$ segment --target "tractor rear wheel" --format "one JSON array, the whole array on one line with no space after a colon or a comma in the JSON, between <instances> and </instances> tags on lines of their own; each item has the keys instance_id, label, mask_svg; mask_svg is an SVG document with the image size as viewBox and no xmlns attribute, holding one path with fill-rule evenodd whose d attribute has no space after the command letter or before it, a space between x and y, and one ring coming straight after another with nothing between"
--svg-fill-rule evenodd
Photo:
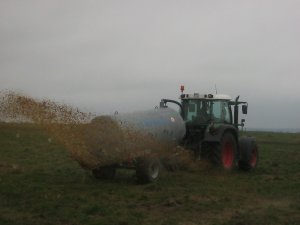
<instances>
[{"instance_id":1,"label":"tractor rear wheel","mask_svg":"<svg viewBox=\"0 0 300 225\"><path fill-rule=\"evenodd\" d=\"M255 138L251 137L241 137L239 141L240 154L241 156L239 162L239 169L248 171L254 169L257 165L259 157L257 144Z\"/></svg>"},{"instance_id":2,"label":"tractor rear wheel","mask_svg":"<svg viewBox=\"0 0 300 225\"><path fill-rule=\"evenodd\" d=\"M210 154L210 158L213 163L214 164L223 168L226 170L231 170L235 167L236 163L236 159L237 145L236 140L232 133L231 133L226 132L223 136L220 143L215 145L212 149L211 153Z\"/></svg>"},{"instance_id":3,"label":"tractor rear wheel","mask_svg":"<svg viewBox=\"0 0 300 225\"><path fill-rule=\"evenodd\" d=\"M141 158L137 160L136 167L136 175L139 183L146 183L153 182L157 181L160 175L161 171L161 165L160 160L159 160L156 158L147 158L149 159L143 158Z\"/></svg>"}]
</instances>

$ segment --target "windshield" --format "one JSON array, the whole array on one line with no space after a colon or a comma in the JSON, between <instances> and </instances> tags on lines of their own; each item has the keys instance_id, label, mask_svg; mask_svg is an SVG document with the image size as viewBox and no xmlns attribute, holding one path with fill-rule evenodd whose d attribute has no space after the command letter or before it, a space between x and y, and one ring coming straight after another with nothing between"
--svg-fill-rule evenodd
<instances>
[{"instance_id":1,"label":"windshield","mask_svg":"<svg viewBox=\"0 0 300 225\"><path fill-rule=\"evenodd\" d=\"M229 108L228 101L220 100L205 100L193 99L183 100L183 108L184 112L183 117L184 115L184 120L188 122L192 122L198 124L204 124L213 121L217 123L221 123L223 122L227 123L231 123L231 112Z\"/></svg>"}]
</instances>

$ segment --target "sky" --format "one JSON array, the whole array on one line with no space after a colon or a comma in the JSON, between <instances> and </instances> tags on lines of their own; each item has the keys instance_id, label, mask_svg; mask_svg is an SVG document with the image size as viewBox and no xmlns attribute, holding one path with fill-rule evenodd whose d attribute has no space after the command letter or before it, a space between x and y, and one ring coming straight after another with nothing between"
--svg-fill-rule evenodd
<instances>
[{"instance_id":1,"label":"sky","mask_svg":"<svg viewBox=\"0 0 300 225\"><path fill-rule=\"evenodd\" d=\"M215 85L219 93L227 94L234 98L240 94L240 100L248 101L249 109L246 118L246 127L275 129L286 128L300 129L300 1L284 0L184 0L180 1L172 0L119 0L95 1L57 0L33 1L1 0L0 5L0 90L13 90L40 99L49 99L76 107L97 114L110 114L116 111L120 113L151 109L158 105L161 98L179 99L180 85L185 85L186 93L215 93Z\"/></svg>"}]
</instances>

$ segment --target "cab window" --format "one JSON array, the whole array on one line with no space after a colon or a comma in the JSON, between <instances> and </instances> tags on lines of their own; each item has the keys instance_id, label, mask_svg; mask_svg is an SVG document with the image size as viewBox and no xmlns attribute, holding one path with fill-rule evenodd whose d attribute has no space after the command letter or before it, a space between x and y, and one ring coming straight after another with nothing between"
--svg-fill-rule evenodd
<instances>
[{"instance_id":1,"label":"cab window","mask_svg":"<svg viewBox=\"0 0 300 225\"><path fill-rule=\"evenodd\" d=\"M184 117L187 122L191 121L194 123L199 124L206 123L210 120L211 116L210 117L211 113L210 114L211 108L210 103L209 101L197 100L189 100L183 103L183 105L185 114Z\"/></svg>"},{"instance_id":2,"label":"cab window","mask_svg":"<svg viewBox=\"0 0 300 225\"><path fill-rule=\"evenodd\" d=\"M220 122L231 123L231 117L228 102L226 101L213 101L212 112L214 121L216 122Z\"/></svg>"},{"instance_id":3,"label":"cab window","mask_svg":"<svg viewBox=\"0 0 300 225\"><path fill-rule=\"evenodd\" d=\"M224 101L223 104L223 112L224 122L227 123L231 123L231 114L229 108L229 103L226 101Z\"/></svg>"}]
</instances>

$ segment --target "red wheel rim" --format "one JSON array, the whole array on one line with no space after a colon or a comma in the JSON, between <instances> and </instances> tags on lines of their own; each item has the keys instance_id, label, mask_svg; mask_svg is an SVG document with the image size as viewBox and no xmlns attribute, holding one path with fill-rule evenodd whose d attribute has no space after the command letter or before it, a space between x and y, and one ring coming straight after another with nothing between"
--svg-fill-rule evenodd
<instances>
[{"instance_id":1,"label":"red wheel rim","mask_svg":"<svg viewBox=\"0 0 300 225\"><path fill-rule=\"evenodd\" d=\"M222 160L224 168L229 169L231 169L233 165L234 158L234 154L233 145L230 141L226 142L223 148L222 155Z\"/></svg>"},{"instance_id":2,"label":"red wheel rim","mask_svg":"<svg viewBox=\"0 0 300 225\"><path fill-rule=\"evenodd\" d=\"M249 162L251 167L254 168L256 166L257 162L257 150L256 149L252 149L250 162Z\"/></svg>"}]
</instances>

